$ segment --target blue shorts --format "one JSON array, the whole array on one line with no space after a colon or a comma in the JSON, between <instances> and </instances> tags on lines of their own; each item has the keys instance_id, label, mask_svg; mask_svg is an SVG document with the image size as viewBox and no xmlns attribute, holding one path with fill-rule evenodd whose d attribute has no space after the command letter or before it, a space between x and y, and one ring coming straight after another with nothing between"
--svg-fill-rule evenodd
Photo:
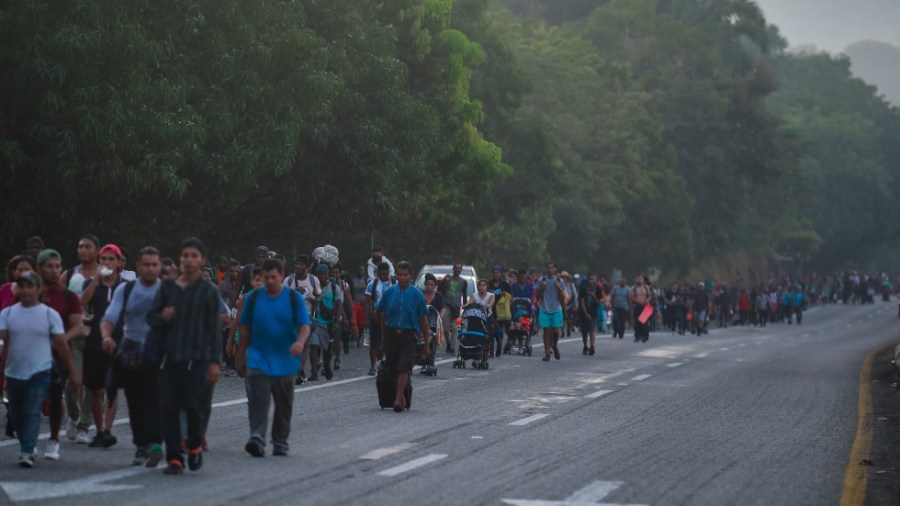
<instances>
[{"instance_id":1,"label":"blue shorts","mask_svg":"<svg viewBox=\"0 0 900 506\"><path fill-rule=\"evenodd\" d=\"M561 310L551 313L547 313L540 309L538 317L538 323L540 328L562 328L563 324L563 311Z\"/></svg>"}]
</instances>

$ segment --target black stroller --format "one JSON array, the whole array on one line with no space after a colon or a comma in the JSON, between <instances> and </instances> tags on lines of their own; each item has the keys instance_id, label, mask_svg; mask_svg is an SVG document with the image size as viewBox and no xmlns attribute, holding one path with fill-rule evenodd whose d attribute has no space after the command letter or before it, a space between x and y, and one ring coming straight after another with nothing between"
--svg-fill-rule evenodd
<instances>
[{"instance_id":1,"label":"black stroller","mask_svg":"<svg viewBox=\"0 0 900 506\"><path fill-rule=\"evenodd\" d=\"M427 305L426 309L431 335L429 347L429 355L427 359L422 356L422 352L425 345L424 340L421 336L417 342L417 353L415 359L415 365L422 366L420 374L432 377L437 375L437 369L435 363L435 354L438 329L440 323L440 315L436 309L431 305Z\"/></svg>"},{"instance_id":2,"label":"black stroller","mask_svg":"<svg viewBox=\"0 0 900 506\"><path fill-rule=\"evenodd\" d=\"M511 319L508 330L509 339L505 351L508 354L513 353L530 356L532 355L531 338L531 301L526 298L515 298L510 303Z\"/></svg>"},{"instance_id":3,"label":"black stroller","mask_svg":"<svg viewBox=\"0 0 900 506\"><path fill-rule=\"evenodd\" d=\"M454 368L466 368L466 360L472 360L472 367L483 371L489 368L486 343L492 334L489 327L487 315L484 308L480 304L472 303L463 307L461 314L462 327L459 333L459 347L458 356L453 365Z\"/></svg>"}]
</instances>

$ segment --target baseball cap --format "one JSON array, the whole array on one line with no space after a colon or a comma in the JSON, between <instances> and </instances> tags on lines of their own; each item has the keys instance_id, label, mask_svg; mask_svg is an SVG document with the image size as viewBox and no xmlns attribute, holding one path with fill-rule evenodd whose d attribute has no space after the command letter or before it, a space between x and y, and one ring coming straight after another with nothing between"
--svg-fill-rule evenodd
<instances>
[{"instance_id":1,"label":"baseball cap","mask_svg":"<svg viewBox=\"0 0 900 506\"><path fill-rule=\"evenodd\" d=\"M497 265L496 265L492 268L492 272L502 272L503 270L501 266Z\"/></svg>"},{"instance_id":2,"label":"baseball cap","mask_svg":"<svg viewBox=\"0 0 900 506\"><path fill-rule=\"evenodd\" d=\"M38 287L42 287L42 280L40 276L36 272L32 271L26 271L21 274L16 278L16 282L25 281L33 284Z\"/></svg>"},{"instance_id":3,"label":"baseball cap","mask_svg":"<svg viewBox=\"0 0 900 506\"><path fill-rule=\"evenodd\" d=\"M37 260L37 264L41 265L50 260L54 259L62 261L61 255L57 251L53 249L43 249L38 255Z\"/></svg>"},{"instance_id":4,"label":"baseball cap","mask_svg":"<svg viewBox=\"0 0 900 506\"><path fill-rule=\"evenodd\" d=\"M102 247L99 252L101 256L105 253L111 252L119 258L123 257L121 250L119 247L113 244L107 244Z\"/></svg>"},{"instance_id":5,"label":"baseball cap","mask_svg":"<svg viewBox=\"0 0 900 506\"><path fill-rule=\"evenodd\" d=\"M328 265L324 264L320 264L316 267L315 271L317 274L320 273L325 273L329 272L329 268Z\"/></svg>"}]
</instances>

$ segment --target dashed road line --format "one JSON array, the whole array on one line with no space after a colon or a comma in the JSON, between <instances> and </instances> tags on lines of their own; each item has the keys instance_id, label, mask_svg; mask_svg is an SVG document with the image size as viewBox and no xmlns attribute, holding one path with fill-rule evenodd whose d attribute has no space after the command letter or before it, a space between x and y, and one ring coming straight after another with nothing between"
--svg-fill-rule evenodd
<instances>
[{"instance_id":1,"label":"dashed road line","mask_svg":"<svg viewBox=\"0 0 900 506\"><path fill-rule=\"evenodd\" d=\"M694 359L695 358L704 358L708 357L708 353L700 353L702 354L695 355Z\"/></svg>"},{"instance_id":2,"label":"dashed road line","mask_svg":"<svg viewBox=\"0 0 900 506\"><path fill-rule=\"evenodd\" d=\"M509 425L514 426L523 426L550 416L547 412L542 414L537 414L515 421L510 423Z\"/></svg>"},{"instance_id":3,"label":"dashed road line","mask_svg":"<svg viewBox=\"0 0 900 506\"><path fill-rule=\"evenodd\" d=\"M732 348L726 347L722 347L721 349L720 347L718 351L728 351Z\"/></svg>"},{"instance_id":4,"label":"dashed road line","mask_svg":"<svg viewBox=\"0 0 900 506\"><path fill-rule=\"evenodd\" d=\"M649 374L643 374L645 375L640 375L635 377L631 379L631 381L638 382L643 381L653 376Z\"/></svg>"},{"instance_id":5,"label":"dashed road line","mask_svg":"<svg viewBox=\"0 0 900 506\"><path fill-rule=\"evenodd\" d=\"M415 446L417 443L402 443L398 445L374 450L359 457L362 460L379 460L391 455L407 450Z\"/></svg>"},{"instance_id":6,"label":"dashed road line","mask_svg":"<svg viewBox=\"0 0 900 506\"><path fill-rule=\"evenodd\" d=\"M615 392L612 390L600 390L598 391L584 396L587 398L599 398L606 395Z\"/></svg>"},{"instance_id":7,"label":"dashed road line","mask_svg":"<svg viewBox=\"0 0 900 506\"><path fill-rule=\"evenodd\" d=\"M682 362L677 362L675 363L671 363L666 365L666 367L671 368L675 368L684 365L684 363Z\"/></svg>"},{"instance_id":8,"label":"dashed road line","mask_svg":"<svg viewBox=\"0 0 900 506\"><path fill-rule=\"evenodd\" d=\"M408 472L448 457L446 454L430 454L395 467L377 473L379 476L392 477Z\"/></svg>"}]
</instances>

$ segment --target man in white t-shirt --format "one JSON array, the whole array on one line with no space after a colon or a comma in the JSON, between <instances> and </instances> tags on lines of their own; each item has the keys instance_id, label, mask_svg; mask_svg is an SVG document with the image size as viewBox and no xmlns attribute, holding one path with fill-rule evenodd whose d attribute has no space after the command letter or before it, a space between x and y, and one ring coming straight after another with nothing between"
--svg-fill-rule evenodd
<instances>
[{"instance_id":1,"label":"man in white t-shirt","mask_svg":"<svg viewBox=\"0 0 900 506\"><path fill-rule=\"evenodd\" d=\"M367 311L369 315L370 339L370 347L369 351L371 367L368 374L374 376L376 372L375 364L381 359L381 342L382 340L381 323L378 312L374 310L380 301L384 291L392 285L391 276L391 266L385 262L378 265L377 278L369 282L365 289L365 303Z\"/></svg>"},{"instance_id":2,"label":"man in white t-shirt","mask_svg":"<svg viewBox=\"0 0 900 506\"><path fill-rule=\"evenodd\" d=\"M295 272L284 278L283 285L297 291L302 295L307 307L307 314L312 315L318 298L321 294L321 284L316 276L310 275L309 268L311 260L308 255L302 254L297 257L294 264Z\"/></svg>"},{"instance_id":3,"label":"man in white t-shirt","mask_svg":"<svg viewBox=\"0 0 900 506\"><path fill-rule=\"evenodd\" d=\"M312 318L316 306L322 291L320 282L316 276L312 275L309 271L311 260L308 255L302 254L296 258L294 266L296 272L284 278L283 285L300 293L307 306L307 314ZM306 380L305 370L305 366L309 361L309 353L302 354L301 366L295 381L298 386L304 384Z\"/></svg>"},{"instance_id":4,"label":"man in white t-shirt","mask_svg":"<svg viewBox=\"0 0 900 506\"><path fill-rule=\"evenodd\" d=\"M0 312L0 338L8 343L2 351L6 362L7 389L11 418L20 443L19 466L26 468L34 467L35 447L41 423L41 407L48 393L55 354L56 360L67 368L69 381L77 386L80 380L72 362L68 347L64 337L65 333L61 317L55 310L39 302L38 298L42 287L42 280L38 274L30 271L20 275L16 280L20 302ZM52 461L58 459L58 442L55 447L48 446L45 456Z\"/></svg>"}]
</instances>

